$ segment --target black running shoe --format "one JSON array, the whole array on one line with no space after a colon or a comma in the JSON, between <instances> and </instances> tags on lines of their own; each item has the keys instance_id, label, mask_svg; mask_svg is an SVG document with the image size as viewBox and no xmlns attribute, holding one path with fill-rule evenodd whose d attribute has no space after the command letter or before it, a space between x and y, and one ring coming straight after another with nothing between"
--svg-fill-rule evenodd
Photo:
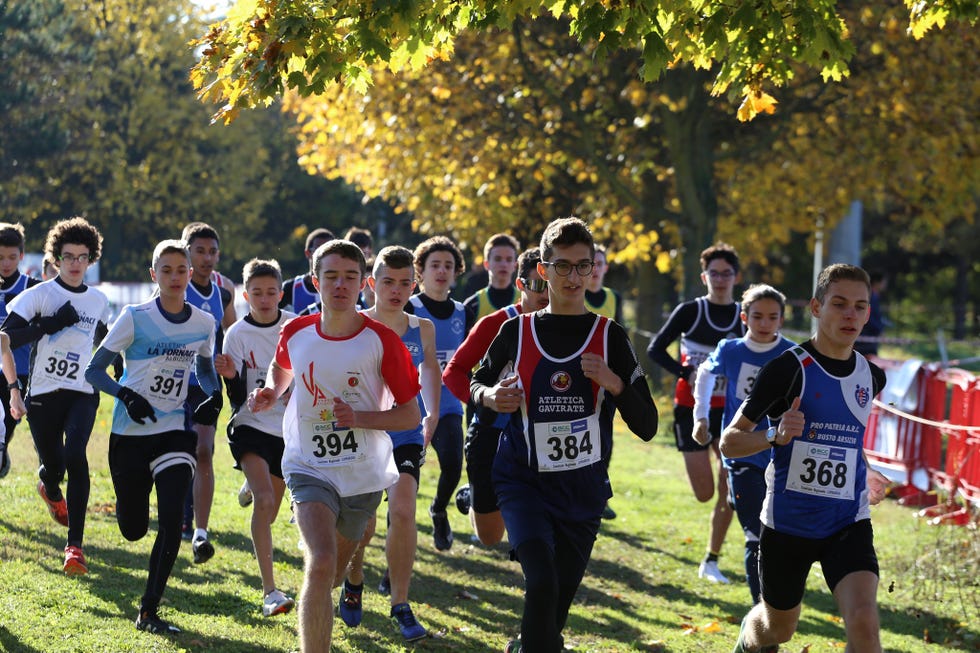
<instances>
[{"instance_id":1,"label":"black running shoe","mask_svg":"<svg viewBox=\"0 0 980 653\"><path fill-rule=\"evenodd\" d=\"M163 620L157 615L156 611L141 610L135 623L136 629L154 634L172 635L180 633L180 629Z\"/></svg>"},{"instance_id":2,"label":"black running shoe","mask_svg":"<svg viewBox=\"0 0 980 653\"><path fill-rule=\"evenodd\" d=\"M433 512L431 508L429 512L433 523L433 535L435 548L440 551L445 551L451 548L454 539L453 534L446 511Z\"/></svg>"},{"instance_id":3,"label":"black running shoe","mask_svg":"<svg viewBox=\"0 0 980 653\"><path fill-rule=\"evenodd\" d=\"M0 478L4 478L8 475L11 465L10 457L5 445L0 444L0 467Z\"/></svg>"},{"instance_id":4,"label":"black running shoe","mask_svg":"<svg viewBox=\"0 0 980 653\"><path fill-rule=\"evenodd\" d=\"M215 549L208 539L203 538L194 539L192 546L193 556L193 562L196 564L200 564L206 562L212 558L215 553Z\"/></svg>"},{"instance_id":5,"label":"black running shoe","mask_svg":"<svg viewBox=\"0 0 980 653\"><path fill-rule=\"evenodd\" d=\"M386 568L383 576L378 585L378 591L381 595L386 596L390 595L391 590L389 573Z\"/></svg>"},{"instance_id":6,"label":"black running shoe","mask_svg":"<svg viewBox=\"0 0 980 653\"><path fill-rule=\"evenodd\" d=\"M465 484L458 489L455 496L455 504L460 513L468 515L471 507L471 489L469 484Z\"/></svg>"}]
</instances>

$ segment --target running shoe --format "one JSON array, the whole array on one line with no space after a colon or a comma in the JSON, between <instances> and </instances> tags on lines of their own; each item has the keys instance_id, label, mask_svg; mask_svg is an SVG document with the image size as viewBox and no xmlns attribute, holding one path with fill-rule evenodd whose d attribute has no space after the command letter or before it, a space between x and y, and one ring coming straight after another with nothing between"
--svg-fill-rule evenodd
<instances>
[{"instance_id":1,"label":"running shoe","mask_svg":"<svg viewBox=\"0 0 980 653\"><path fill-rule=\"evenodd\" d=\"M430 508L429 513L432 519L433 525L433 535L435 548L440 551L445 551L450 549L453 543L454 538L452 530L445 510L439 512L435 512Z\"/></svg>"},{"instance_id":2,"label":"running shoe","mask_svg":"<svg viewBox=\"0 0 980 653\"><path fill-rule=\"evenodd\" d=\"M137 629L154 634L172 635L180 633L180 629L161 619L157 614L156 610L141 610L135 624Z\"/></svg>"},{"instance_id":3,"label":"running shoe","mask_svg":"<svg viewBox=\"0 0 980 653\"><path fill-rule=\"evenodd\" d=\"M194 529L192 523L183 523L181 527L181 539L184 541L191 542L193 538Z\"/></svg>"},{"instance_id":4,"label":"running shoe","mask_svg":"<svg viewBox=\"0 0 980 653\"><path fill-rule=\"evenodd\" d=\"M522 649L520 641L515 639L508 642L504 649L504 653L521 653Z\"/></svg>"},{"instance_id":5,"label":"running shoe","mask_svg":"<svg viewBox=\"0 0 980 653\"><path fill-rule=\"evenodd\" d=\"M401 603L391 607L390 615L397 623L404 639L408 642L413 642L425 638L428 634L426 630L416 619L408 603Z\"/></svg>"},{"instance_id":6,"label":"running shoe","mask_svg":"<svg viewBox=\"0 0 980 653\"><path fill-rule=\"evenodd\" d=\"M469 484L465 484L458 489L455 496L455 504L460 513L465 515L469 513L471 506L471 489Z\"/></svg>"},{"instance_id":7,"label":"running shoe","mask_svg":"<svg viewBox=\"0 0 980 653\"><path fill-rule=\"evenodd\" d=\"M48 496L44 482L39 480L37 487L37 492L45 503L52 518L59 524L66 527L68 526L68 514L66 502L63 496L59 501L52 501Z\"/></svg>"},{"instance_id":8,"label":"running shoe","mask_svg":"<svg viewBox=\"0 0 980 653\"><path fill-rule=\"evenodd\" d=\"M699 578L705 579L713 583L728 584L730 581L722 573L719 569L716 561L702 561L699 567L698 574Z\"/></svg>"},{"instance_id":9,"label":"running shoe","mask_svg":"<svg viewBox=\"0 0 980 653\"><path fill-rule=\"evenodd\" d=\"M237 496L239 505L244 508L252 504L253 500L253 495L248 483L248 480L246 479L239 490Z\"/></svg>"},{"instance_id":10,"label":"running shoe","mask_svg":"<svg viewBox=\"0 0 980 653\"><path fill-rule=\"evenodd\" d=\"M390 579L388 569L385 569L383 576L379 583L378 587L378 591L382 596L386 596L390 595L391 589L390 583Z\"/></svg>"},{"instance_id":11,"label":"running shoe","mask_svg":"<svg viewBox=\"0 0 980 653\"><path fill-rule=\"evenodd\" d=\"M0 480L8 475L11 465L10 458L6 446L0 444Z\"/></svg>"},{"instance_id":12,"label":"running shoe","mask_svg":"<svg viewBox=\"0 0 980 653\"><path fill-rule=\"evenodd\" d=\"M264 616L268 617L280 614L288 613L295 605L295 601L278 589L274 589L264 597L262 609Z\"/></svg>"},{"instance_id":13,"label":"running shoe","mask_svg":"<svg viewBox=\"0 0 980 653\"><path fill-rule=\"evenodd\" d=\"M362 597L363 587L355 589L345 580L341 592L338 606L341 618L348 627L357 627L361 622L363 614L362 609Z\"/></svg>"},{"instance_id":14,"label":"running shoe","mask_svg":"<svg viewBox=\"0 0 980 653\"><path fill-rule=\"evenodd\" d=\"M744 647L743 640L743 635L747 616L743 618L741 623L738 637L733 653L749 653L747 649ZM779 645L768 645L760 648L759 653L778 653L779 649Z\"/></svg>"},{"instance_id":15,"label":"running shoe","mask_svg":"<svg viewBox=\"0 0 980 653\"><path fill-rule=\"evenodd\" d=\"M196 564L201 564L211 559L215 553L215 549L208 539L204 538L199 538L194 540L192 545L193 557L193 562Z\"/></svg>"},{"instance_id":16,"label":"running shoe","mask_svg":"<svg viewBox=\"0 0 980 653\"><path fill-rule=\"evenodd\" d=\"M607 502L605 505L601 514L601 518L605 520L611 520L615 519L617 515L615 511L611 508Z\"/></svg>"},{"instance_id":17,"label":"running shoe","mask_svg":"<svg viewBox=\"0 0 980 653\"><path fill-rule=\"evenodd\" d=\"M88 570L84 554L80 547L69 545L64 548L65 555L63 569L66 575L71 576L82 575L86 574Z\"/></svg>"}]
</instances>

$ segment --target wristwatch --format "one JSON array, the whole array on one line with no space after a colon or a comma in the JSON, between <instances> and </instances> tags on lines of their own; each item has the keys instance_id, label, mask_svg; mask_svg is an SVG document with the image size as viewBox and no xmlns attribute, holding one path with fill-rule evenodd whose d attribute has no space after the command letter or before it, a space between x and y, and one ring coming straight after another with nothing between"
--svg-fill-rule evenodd
<instances>
[{"instance_id":1,"label":"wristwatch","mask_svg":"<svg viewBox=\"0 0 980 653\"><path fill-rule=\"evenodd\" d=\"M8 380L8 389L13 390L11 389L16 389L22 392L23 390L22 385L19 379L14 380L16 381L10 382Z\"/></svg>"},{"instance_id":2,"label":"wristwatch","mask_svg":"<svg viewBox=\"0 0 980 653\"><path fill-rule=\"evenodd\" d=\"M776 439L778 434L777 427L771 425L766 431L765 436L768 443L773 447L778 446L778 444Z\"/></svg>"}]
</instances>

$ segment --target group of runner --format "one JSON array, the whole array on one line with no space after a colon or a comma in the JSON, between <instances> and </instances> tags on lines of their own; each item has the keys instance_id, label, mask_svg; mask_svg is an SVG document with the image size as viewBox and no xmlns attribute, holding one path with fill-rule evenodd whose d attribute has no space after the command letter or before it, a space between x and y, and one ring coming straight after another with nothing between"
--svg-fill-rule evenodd
<instances>
[{"instance_id":1,"label":"group of runner","mask_svg":"<svg viewBox=\"0 0 980 653\"><path fill-rule=\"evenodd\" d=\"M374 532L377 508L388 493L387 568L378 590L390 595L392 617L407 642L426 637L408 598L417 541L415 506L421 467L430 444L439 459L439 480L429 507L435 549L448 550L454 539L447 509L453 498L483 544L499 543L505 534L526 582L520 638L508 642L505 651L561 651L568 610L584 575L602 517L611 518L609 469L615 410L638 438L652 440L658 428L659 414L622 320L622 299L601 284L607 261L586 224L573 217L547 225L538 246L522 252L514 237L496 233L483 250L489 285L462 304L449 295L465 265L461 251L448 237L432 237L415 248L385 247L374 256L369 232L354 229L340 240L326 229L313 230L304 246L311 270L285 282L275 260L251 260L242 271L248 314L236 320L232 281L217 273L219 234L204 222L187 225L181 239L161 241L152 252L150 274L158 290L146 303L125 307L110 327L106 295L84 283L85 270L102 255L99 231L80 217L53 226L44 248L58 275L39 284L15 271L24 249L20 225L0 224L0 295L5 318L0 328L6 436L26 412L40 461L38 492L54 520L68 528L63 571L71 576L88 572L82 539L90 483L85 451L102 391L116 398L108 453L120 532L132 541L148 533L150 492L156 488L158 524L136 628L160 634L180 632L157 612L183 537L191 541L195 564L216 554L207 526L214 493L213 449L224 384L232 410L227 433L231 451L246 480L238 500L253 505L251 528L266 616L288 612L297 603L274 584L272 528L287 486L304 547L304 582L298 599L301 651L329 650L334 619L333 588L341 587L336 611L349 628L361 624L364 550ZM752 285L738 304L732 297L741 270L735 250L721 243L701 253L706 296L678 306L647 349L651 358L679 377L673 428L697 499L707 502L715 492L710 451L721 459L707 554L699 568L701 578L727 583L716 562L734 507L744 531L746 575L754 607L744 620L735 651L776 650L796 629L806 576L813 561L820 561L856 651L878 650L877 571L868 508L883 496L884 479L866 465L859 436L885 375L852 349L868 314L869 278L859 267L836 265L824 270L810 305L818 330L800 347L780 336L785 298L770 286ZM666 351L680 338L680 362ZM465 460L468 483L457 491Z\"/></svg>"}]
</instances>

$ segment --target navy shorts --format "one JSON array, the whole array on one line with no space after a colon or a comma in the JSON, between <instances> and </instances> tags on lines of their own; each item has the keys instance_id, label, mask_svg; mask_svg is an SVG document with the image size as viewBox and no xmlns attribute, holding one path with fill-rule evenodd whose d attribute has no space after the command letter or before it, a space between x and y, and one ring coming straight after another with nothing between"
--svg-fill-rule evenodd
<instances>
[{"instance_id":1,"label":"navy shorts","mask_svg":"<svg viewBox=\"0 0 980 653\"><path fill-rule=\"evenodd\" d=\"M267 463L270 474L283 479L281 464L284 447L284 442L283 438L263 432L253 427L245 425L232 426L229 422L228 429L228 437L230 449L235 461L234 468L241 470L240 464L242 456L247 453L252 453L262 458Z\"/></svg>"},{"instance_id":2,"label":"navy shorts","mask_svg":"<svg viewBox=\"0 0 980 653\"><path fill-rule=\"evenodd\" d=\"M848 574L860 571L870 571L878 576L879 568L873 541L873 530L869 518L854 523L825 538L808 538L782 533L762 525L760 540L759 564L762 595L766 603L779 610L790 610L801 604L810 568L814 562L820 562L827 587L833 592L837 584Z\"/></svg>"},{"instance_id":3,"label":"navy shorts","mask_svg":"<svg viewBox=\"0 0 980 653\"><path fill-rule=\"evenodd\" d=\"M529 486L516 483L497 488L502 490L499 495L500 509L506 528L510 545L513 551L517 551L521 545L534 539L541 539L554 551L556 542L560 541L566 546L571 546L578 550L591 552L601 521L601 516L579 520L575 520L557 517L539 493Z\"/></svg>"},{"instance_id":4,"label":"navy shorts","mask_svg":"<svg viewBox=\"0 0 980 653\"><path fill-rule=\"evenodd\" d=\"M497 498L492 479L492 468L502 430L492 426L487 426L474 421L468 427L466 436L465 447L466 471L471 493L471 507L477 514L486 514L495 512L499 510Z\"/></svg>"}]
</instances>

